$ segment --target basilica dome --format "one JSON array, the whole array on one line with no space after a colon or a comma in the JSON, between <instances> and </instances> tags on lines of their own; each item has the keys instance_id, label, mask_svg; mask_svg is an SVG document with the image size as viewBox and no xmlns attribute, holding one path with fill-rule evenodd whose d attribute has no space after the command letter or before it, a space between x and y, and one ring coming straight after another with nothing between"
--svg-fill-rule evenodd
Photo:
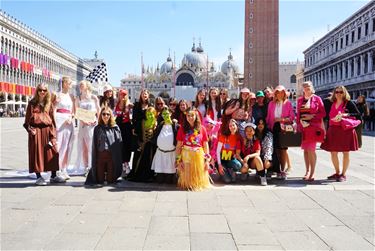
<instances>
[{"instance_id":1,"label":"basilica dome","mask_svg":"<svg viewBox=\"0 0 375 251\"><path fill-rule=\"evenodd\" d=\"M171 73L173 68L173 64L172 60L170 56L168 56L167 61L168 62L163 63L160 69L160 72L161 74L166 73Z\"/></svg>"},{"instance_id":2,"label":"basilica dome","mask_svg":"<svg viewBox=\"0 0 375 251\"><path fill-rule=\"evenodd\" d=\"M194 69L195 70L206 70L208 61L207 63L208 58L203 49L200 43L196 49L195 47L195 43L193 43L193 46L190 53L184 55L183 59L182 60L182 65L186 65L189 67Z\"/></svg>"},{"instance_id":3,"label":"basilica dome","mask_svg":"<svg viewBox=\"0 0 375 251\"><path fill-rule=\"evenodd\" d=\"M231 51L228 57L228 60L223 63L221 67L221 72L225 74L229 74L232 70L233 73L237 73L239 72L239 68L237 64L233 59L233 58Z\"/></svg>"}]
</instances>

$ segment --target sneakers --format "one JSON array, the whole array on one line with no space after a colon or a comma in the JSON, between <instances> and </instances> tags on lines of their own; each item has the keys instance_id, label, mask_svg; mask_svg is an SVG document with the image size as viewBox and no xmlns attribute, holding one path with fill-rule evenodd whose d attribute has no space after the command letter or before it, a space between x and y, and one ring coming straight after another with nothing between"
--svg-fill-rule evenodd
<instances>
[{"instance_id":1,"label":"sneakers","mask_svg":"<svg viewBox=\"0 0 375 251\"><path fill-rule=\"evenodd\" d=\"M339 175L339 177L337 179L338 182L342 182L346 181L346 176L344 175Z\"/></svg>"},{"instance_id":2,"label":"sneakers","mask_svg":"<svg viewBox=\"0 0 375 251\"><path fill-rule=\"evenodd\" d=\"M260 184L263 186L267 186L267 179L264 175L263 178L261 175L260 180Z\"/></svg>"},{"instance_id":3,"label":"sneakers","mask_svg":"<svg viewBox=\"0 0 375 251\"><path fill-rule=\"evenodd\" d=\"M65 179L60 176L56 176L52 178L51 176L50 181L51 185L53 183L65 183L66 181Z\"/></svg>"},{"instance_id":4,"label":"sneakers","mask_svg":"<svg viewBox=\"0 0 375 251\"><path fill-rule=\"evenodd\" d=\"M327 177L328 180L338 180L340 176L340 175L335 173L335 174L332 175Z\"/></svg>"},{"instance_id":5,"label":"sneakers","mask_svg":"<svg viewBox=\"0 0 375 251\"><path fill-rule=\"evenodd\" d=\"M66 180L69 180L71 178L68 174L66 170L66 169L62 171L61 171L59 175L60 177Z\"/></svg>"},{"instance_id":6,"label":"sneakers","mask_svg":"<svg viewBox=\"0 0 375 251\"><path fill-rule=\"evenodd\" d=\"M277 179L282 180L287 180L287 176L285 172L279 172L281 173L277 173Z\"/></svg>"},{"instance_id":7,"label":"sneakers","mask_svg":"<svg viewBox=\"0 0 375 251\"><path fill-rule=\"evenodd\" d=\"M41 177L37 179L35 185L40 186L46 186L47 184L47 182L43 179L45 178Z\"/></svg>"},{"instance_id":8,"label":"sneakers","mask_svg":"<svg viewBox=\"0 0 375 251\"><path fill-rule=\"evenodd\" d=\"M124 180L126 177L127 177L131 170L130 169L129 163L123 163L122 168L123 166L123 170L121 176Z\"/></svg>"}]
</instances>

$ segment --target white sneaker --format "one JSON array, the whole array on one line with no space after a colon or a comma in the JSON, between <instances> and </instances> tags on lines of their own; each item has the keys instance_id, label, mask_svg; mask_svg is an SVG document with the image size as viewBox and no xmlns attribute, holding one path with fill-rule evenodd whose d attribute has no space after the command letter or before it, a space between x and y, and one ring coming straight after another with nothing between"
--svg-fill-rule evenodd
<instances>
[{"instance_id":1,"label":"white sneaker","mask_svg":"<svg viewBox=\"0 0 375 251\"><path fill-rule=\"evenodd\" d=\"M60 176L56 175L58 176L53 177L55 178L50 178L50 183L65 183L66 181L65 179Z\"/></svg>"},{"instance_id":2,"label":"white sneaker","mask_svg":"<svg viewBox=\"0 0 375 251\"><path fill-rule=\"evenodd\" d=\"M35 185L40 186L46 186L47 184L47 182L43 179L45 178L41 177L37 179Z\"/></svg>"},{"instance_id":3,"label":"white sneaker","mask_svg":"<svg viewBox=\"0 0 375 251\"><path fill-rule=\"evenodd\" d=\"M61 171L59 175L61 177L65 179L65 180L69 180L71 178L67 172L66 169L62 171Z\"/></svg>"},{"instance_id":4,"label":"white sneaker","mask_svg":"<svg viewBox=\"0 0 375 251\"><path fill-rule=\"evenodd\" d=\"M262 186L267 186L267 179L264 175L263 177L260 177L260 182Z\"/></svg>"}]
</instances>

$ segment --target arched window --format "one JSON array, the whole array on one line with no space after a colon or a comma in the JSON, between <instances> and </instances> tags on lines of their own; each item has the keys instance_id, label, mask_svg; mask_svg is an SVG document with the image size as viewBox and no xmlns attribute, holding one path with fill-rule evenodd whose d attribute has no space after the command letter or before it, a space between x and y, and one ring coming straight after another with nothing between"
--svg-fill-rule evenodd
<instances>
[{"instance_id":1,"label":"arched window","mask_svg":"<svg viewBox=\"0 0 375 251\"><path fill-rule=\"evenodd\" d=\"M292 75L291 75L290 79L290 83L296 83L296 75L294 74Z\"/></svg>"}]
</instances>

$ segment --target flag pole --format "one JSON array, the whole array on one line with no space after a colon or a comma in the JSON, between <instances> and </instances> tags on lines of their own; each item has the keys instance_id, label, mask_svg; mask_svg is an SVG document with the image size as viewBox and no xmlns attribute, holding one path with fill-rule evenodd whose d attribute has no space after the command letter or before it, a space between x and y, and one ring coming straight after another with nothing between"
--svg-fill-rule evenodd
<instances>
[{"instance_id":1,"label":"flag pole","mask_svg":"<svg viewBox=\"0 0 375 251\"><path fill-rule=\"evenodd\" d=\"M143 52L141 52L141 79L142 89L144 89L144 71L143 56Z\"/></svg>"},{"instance_id":2,"label":"flag pole","mask_svg":"<svg viewBox=\"0 0 375 251\"><path fill-rule=\"evenodd\" d=\"M174 53L174 60L172 66L173 64L173 88L174 86L173 91L173 96L175 99L176 93L176 63L175 54L175 50Z\"/></svg>"}]
</instances>

